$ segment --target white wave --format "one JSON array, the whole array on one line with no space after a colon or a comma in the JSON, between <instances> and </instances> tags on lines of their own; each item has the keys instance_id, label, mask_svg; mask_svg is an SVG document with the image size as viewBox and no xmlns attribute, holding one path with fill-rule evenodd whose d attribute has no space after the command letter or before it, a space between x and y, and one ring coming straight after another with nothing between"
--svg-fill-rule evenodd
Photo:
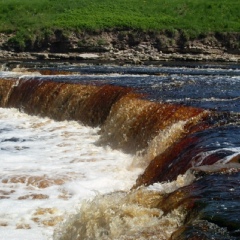
<instances>
[{"instance_id":1,"label":"white wave","mask_svg":"<svg viewBox=\"0 0 240 240\"><path fill-rule=\"evenodd\" d=\"M74 212L75 207L81 203L83 199L91 199L97 194L103 194L121 190L128 190L134 183L141 170L140 168L129 168L132 160L132 156L107 148L99 147L94 144L99 137L98 132L99 128L94 129L80 125L76 122L72 121L57 122L47 118L40 118L36 116L32 116L22 113L15 109L0 109L0 157L1 161L0 176L0 196L1 200L0 211L0 239L6 239L10 240L17 239L51 239L54 226L63 219L65 214Z\"/></svg>"}]
</instances>

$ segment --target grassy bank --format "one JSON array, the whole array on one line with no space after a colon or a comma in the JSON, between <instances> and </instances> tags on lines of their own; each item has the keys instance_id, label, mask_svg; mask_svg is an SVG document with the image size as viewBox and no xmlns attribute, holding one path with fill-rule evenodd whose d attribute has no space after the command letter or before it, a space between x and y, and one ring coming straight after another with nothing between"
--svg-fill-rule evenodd
<instances>
[{"instance_id":1,"label":"grassy bank","mask_svg":"<svg viewBox=\"0 0 240 240\"><path fill-rule=\"evenodd\" d=\"M190 30L199 32L220 31L240 31L240 7L239 0L170 0L98 0L30 0L0 0L0 31L17 31L24 30L35 31L44 28L92 29L101 29L117 27L122 28L155 29L153 30L170 29L179 29Z\"/></svg>"},{"instance_id":2,"label":"grassy bank","mask_svg":"<svg viewBox=\"0 0 240 240\"><path fill-rule=\"evenodd\" d=\"M0 0L0 32L15 33L16 37L12 40L20 42L27 38L31 39L38 35L51 33L55 29L59 29L79 31L86 30L103 30L116 28L123 29L156 30L169 30L180 29L186 31L189 35L211 32L240 32L240 7L239 0L168 0L70 0Z\"/></svg>"}]
</instances>

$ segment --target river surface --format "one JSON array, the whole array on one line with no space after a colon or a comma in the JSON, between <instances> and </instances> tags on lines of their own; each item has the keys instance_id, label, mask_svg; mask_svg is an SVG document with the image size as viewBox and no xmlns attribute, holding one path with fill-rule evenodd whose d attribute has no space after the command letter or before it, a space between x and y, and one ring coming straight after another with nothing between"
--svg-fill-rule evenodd
<instances>
[{"instance_id":1,"label":"river surface","mask_svg":"<svg viewBox=\"0 0 240 240\"><path fill-rule=\"evenodd\" d=\"M150 66L125 66L26 62L24 63L5 63L0 66L0 79L5 83L15 81L11 89L20 88L19 92L9 92L5 97L5 90L1 90L2 104L0 111L0 239L126 239L167 239L181 227L185 229L181 239L188 239L188 236L200 236L195 239L240 239L240 177L239 173L240 145L240 64L220 64L172 63ZM49 98L47 106L55 106L58 96L67 96L65 90L46 90L42 96L34 90L48 82L53 82L70 89L70 85L90 86L89 95L96 97L99 93L96 89L106 86L120 87L141 97L130 98L128 92L114 103L106 118L101 118L90 111L103 97L85 106L83 114L91 114L91 121L70 114L68 109L76 108L72 100L62 116L56 108L49 113L45 108L29 107L27 100L40 106L44 103L39 100ZM174 192L179 197L179 192L184 192L185 199L199 199L194 203L187 201L187 209L194 205L199 214L192 214L190 209L187 217L180 204L172 209L165 206L166 202L177 201ZM160 107L178 109L163 119L161 127L157 118L169 114L166 109L159 114ZM168 159L163 167L156 173L151 169L159 169L154 164L160 159ZM64 103L80 96L71 89L71 95L65 98ZM231 162L234 166L228 171L223 172L224 166ZM209 166L196 172L189 170L200 166ZM135 190L131 188L137 183L138 187L144 183L145 187ZM27 90L25 86L28 81L33 86ZM158 199L158 206L152 205L153 199ZM34 94L34 101L28 98L28 94ZM201 125L205 120L209 126ZM108 90L101 96L110 94ZM187 128L188 124L197 128ZM156 129L150 131L150 125ZM215 195L222 191L222 196ZM207 113L208 118L201 115ZM145 110L151 105L151 110ZM169 155L170 150L175 152ZM153 111L154 106L158 111Z\"/></svg>"}]
</instances>

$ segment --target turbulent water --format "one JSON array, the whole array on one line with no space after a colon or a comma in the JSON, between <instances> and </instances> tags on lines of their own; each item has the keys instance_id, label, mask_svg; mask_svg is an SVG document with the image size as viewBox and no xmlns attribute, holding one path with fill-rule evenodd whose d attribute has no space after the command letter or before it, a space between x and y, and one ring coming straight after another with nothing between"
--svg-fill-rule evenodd
<instances>
[{"instance_id":1,"label":"turbulent water","mask_svg":"<svg viewBox=\"0 0 240 240\"><path fill-rule=\"evenodd\" d=\"M0 164L0 239L170 239L240 239L240 106L240 65L170 63L157 66L113 66L28 62L30 63L3 63L0 68Z\"/></svg>"}]
</instances>

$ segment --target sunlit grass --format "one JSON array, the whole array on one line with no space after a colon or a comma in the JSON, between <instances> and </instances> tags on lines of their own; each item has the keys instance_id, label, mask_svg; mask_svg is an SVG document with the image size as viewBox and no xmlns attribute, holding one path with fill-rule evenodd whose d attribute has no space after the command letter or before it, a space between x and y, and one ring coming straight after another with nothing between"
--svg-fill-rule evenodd
<instances>
[{"instance_id":1,"label":"sunlit grass","mask_svg":"<svg viewBox=\"0 0 240 240\"><path fill-rule=\"evenodd\" d=\"M46 33L58 29L80 31L86 30L127 29L135 29L143 31L150 30L156 31L163 30L172 30L176 29L185 31L191 34L195 34L211 32L240 32L240 7L239 0L148 0L53 0L0 0L0 32L15 32L17 39L33 38L37 35Z\"/></svg>"}]
</instances>

